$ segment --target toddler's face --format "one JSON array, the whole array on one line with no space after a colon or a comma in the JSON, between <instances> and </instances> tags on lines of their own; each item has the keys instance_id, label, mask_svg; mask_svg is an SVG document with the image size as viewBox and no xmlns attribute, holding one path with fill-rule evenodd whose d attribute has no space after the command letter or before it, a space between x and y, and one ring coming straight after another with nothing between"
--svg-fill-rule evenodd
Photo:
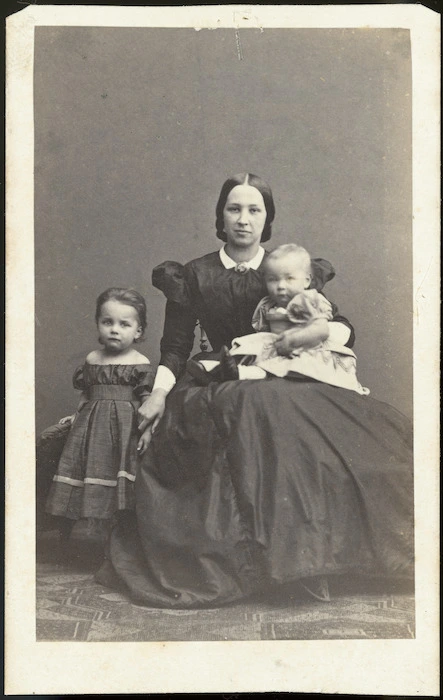
<instances>
[{"instance_id":1,"label":"toddler's face","mask_svg":"<svg viewBox=\"0 0 443 700\"><path fill-rule=\"evenodd\" d=\"M291 299L298 293L309 287L310 281L310 277L300 263L299 257L295 254L289 254L272 260L266 264L265 279L266 284L269 295L276 304L285 308Z\"/></svg>"},{"instance_id":2,"label":"toddler's face","mask_svg":"<svg viewBox=\"0 0 443 700\"><path fill-rule=\"evenodd\" d=\"M142 333L137 312L133 307L115 300L110 300L103 304L97 324L100 341L110 353L118 354L129 348Z\"/></svg>"}]
</instances>

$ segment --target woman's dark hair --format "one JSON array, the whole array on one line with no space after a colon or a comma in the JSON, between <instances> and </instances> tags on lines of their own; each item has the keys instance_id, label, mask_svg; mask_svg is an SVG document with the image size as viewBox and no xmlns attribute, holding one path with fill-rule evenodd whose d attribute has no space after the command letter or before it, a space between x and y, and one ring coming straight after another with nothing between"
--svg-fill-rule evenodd
<instances>
[{"instance_id":1,"label":"woman's dark hair","mask_svg":"<svg viewBox=\"0 0 443 700\"><path fill-rule=\"evenodd\" d=\"M136 290L129 288L109 288L98 296L96 303L96 308L95 319L97 323L101 313L102 306L107 302L113 300L132 307L136 310L138 316L139 324L142 329L142 336L134 341L136 342L142 340L143 334L146 329L147 323L147 319L146 304L144 299Z\"/></svg>"},{"instance_id":2,"label":"woman's dark hair","mask_svg":"<svg viewBox=\"0 0 443 700\"><path fill-rule=\"evenodd\" d=\"M248 185L256 188L262 194L267 214L266 219L261 238L261 242L267 242L271 237L271 225L274 219L275 213L275 207L271 189L267 183L259 177L250 173L241 173L228 178L223 184L216 207L216 227L217 237L225 242L228 240L224 231L224 222L223 211L229 194L233 188L239 185Z\"/></svg>"}]
</instances>

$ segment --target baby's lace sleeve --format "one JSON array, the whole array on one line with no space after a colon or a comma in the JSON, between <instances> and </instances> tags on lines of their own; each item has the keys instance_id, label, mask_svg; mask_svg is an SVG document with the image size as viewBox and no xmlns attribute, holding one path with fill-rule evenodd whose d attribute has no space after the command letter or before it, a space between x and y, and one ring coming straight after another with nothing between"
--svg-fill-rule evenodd
<instances>
[{"instance_id":1,"label":"baby's lace sleeve","mask_svg":"<svg viewBox=\"0 0 443 700\"><path fill-rule=\"evenodd\" d=\"M323 295L318 293L315 289L310 289L295 295L289 303L287 307L288 318L295 324L299 325L308 323L314 320L321 319L332 320L333 316L333 312L331 303Z\"/></svg>"},{"instance_id":2,"label":"baby's lace sleeve","mask_svg":"<svg viewBox=\"0 0 443 700\"><path fill-rule=\"evenodd\" d=\"M271 301L268 296L261 299L256 308L253 315L252 320L252 327L258 332L265 332L270 330L269 324L266 318L267 311L268 311L271 305Z\"/></svg>"}]
</instances>

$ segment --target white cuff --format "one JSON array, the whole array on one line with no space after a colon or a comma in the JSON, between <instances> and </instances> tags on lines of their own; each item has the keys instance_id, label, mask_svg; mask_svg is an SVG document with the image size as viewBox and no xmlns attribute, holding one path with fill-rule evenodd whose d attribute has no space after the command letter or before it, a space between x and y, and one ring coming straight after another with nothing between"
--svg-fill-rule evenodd
<instances>
[{"instance_id":1,"label":"white cuff","mask_svg":"<svg viewBox=\"0 0 443 700\"><path fill-rule=\"evenodd\" d=\"M342 323L338 322L332 321L328 322L329 334L329 340L333 343L341 345L345 345L348 341L350 337L351 333L350 329Z\"/></svg>"},{"instance_id":2,"label":"white cuff","mask_svg":"<svg viewBox=\"0 0 443 700\"><path fill-rule=\"evenodd\" d=\"M241 365L238 366L239 378L240 380L249 379L262 379L266 378L266 371L260 367L252 365L250 366L245 366Z\"/></svg>"},{"instance_id":3,"label":"white cuff","mask_svg":"<svg viewBox=\"0 0 443 700\"><path fill-rule=\"evenodd\" d=\"M213 369L221 363L219 361L211 360L199 360L199 362L204 368L207 372L211 371Z\"/></svg>"},{"instance_id":4,"label":"white cuff","mask_svg":"<svg viewBox=\"0 0 443 700\"><path fill-rule=\"evenodd\" d=\"M157 371L152 391L156 389L160 388L164 390L169 393L176 383L176 379L172 371L163 365L159 365Z\"/></svg>"}]
</instances>

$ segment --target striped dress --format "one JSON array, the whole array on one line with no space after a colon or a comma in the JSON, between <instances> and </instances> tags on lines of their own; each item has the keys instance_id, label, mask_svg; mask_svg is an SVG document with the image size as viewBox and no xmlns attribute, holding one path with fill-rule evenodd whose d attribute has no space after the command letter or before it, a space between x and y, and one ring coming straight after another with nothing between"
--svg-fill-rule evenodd
<instances>
[{"instance_id":1,"label":"striped dress","mask_svg":"<svg viewBox=\"0 0 443 700\"><path fill-rule=\"evenodd\" d=\"M70 519L91 518L109 519L117 510L133 509L134 505L134 483L136 474L138 433L137 428L137 409L141 401L151 392L154 374L150 364L126 365L95 365L85 364L75 371L73 379L74 388L82 390L87 400L81 408L75 421L71 428L52 483L46 506L47 512L53 515L66 517Z\"/></svg>"}]
</instances>

